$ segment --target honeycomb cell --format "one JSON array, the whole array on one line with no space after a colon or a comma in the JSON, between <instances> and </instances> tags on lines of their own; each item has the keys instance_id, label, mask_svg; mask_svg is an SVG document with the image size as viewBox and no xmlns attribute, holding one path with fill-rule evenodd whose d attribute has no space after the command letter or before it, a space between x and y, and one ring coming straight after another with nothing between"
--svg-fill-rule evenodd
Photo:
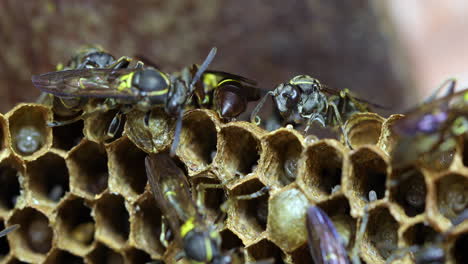
<instances>
[{"instance_id":1,"label":"honeycomb cell","mask_svg":"<svg viewBox=\"0 0 468 264\"><path fill-rule=\"evenodd\" d=\"M466 233L459 234L457 238L455 239L453 247L451 251L452 256L455 261L455 263L459 264L468 263L468 232L464 232Z\"/></svg>"},{"instance_id":2,"label":"honeycomb cell","mask_svg":"<svg viewBox=\"0 0 468 264\"><path fill-rule=\"evenodd\" d=\"M123 130L125 122L125 115L119 113L119 110L111 110L101 113L97 113L86 118L84 122L84 133L87 139L98 143L109 142L118 138L121 137ZM120 119L115 117L120 116Z\"/></svg>"},{"instance_id":3,"label":"honeycomb cell","mask_svg":"<svg viewBox=\"0 0 468 264\"><path fill-rule=\"evenodd\" d=\"M233 249L238 249L244 246L241 239L229 229L225 229L220 232L220 233L222 240L221 249L225 251L227 251Z\"/></svg>"},{"instance_id":4,"label":"honeycomb cell","mask_svg":"<svg viewBox=\"0 0 468 264\"><path fill-rule=\"evenodd\" d=\"M84 141L71 151L66 159L70 174L70 179L71 189L74 194L80 195L90 199L93 199L95 195L102 193L107 187L109 174L107 165L108 161L104 146L88 141Z\"/></svg>"},{"instance_id":5,"label":"honeycomb cell","mask_svg":"<svg viewBox=\"0 0 468 264\"><path fill-rule=\"evenodd\" d=\"M385 186L388 173L388 166L386 161L384 160L383 155L377 148L363 147L353 152L350 156L351 166L350 174L343 189L351 200L358 201L362 207L364 202L369 202L371 191L375 192L377 199L382 199L385 195L386 186Z\"/></svg>"},{"instance_id":6,"label":"honeycomb cell","mask_svg":"<svg viewBox=\"0 0 468 264\"><path fill-rule=\"evenodd\" d=\"M24 168L20 160L12 156L7 158L0 161L0 214L4 215L10 210L14 208L21 194L20 189L21 189L20 180L24 174Z\"/></svg>"},{"instance_id":7,"label":"honeycomb cell","mask_svg":"<svg viewBox=\"0 0 468 264\"><path fill-rule=\"evenodd\" d=\"M61 264L65 263L70 264L82 264L84 263L84 259L78 256L72 254L66 251L56 249L49 253L45 261L44 260L44 264Z\"/></svg>"},{"instance_id":8,"label":"honeycomb cell","mask_svg":"<svg viewBox=\"0 0 468 264\"><path fill-rule=\"evenodd\" d=\"M398 232L399 225L386 207L378 207L371 210L369 214L369 221L364 236L363 241L360 247L366 261L370 263L375 263L376 259L370 259L376 257L381 262L389 257L397 249L398 237Z\"/></svg>"},{"instance_id":9,"label":"honeycomb cell","mask_svg":"<svg viewBox=\"0 0 468 264\"><path fill-rule=\"evenodd\" d=\"M136 204L134 210L134 219L131 223L131 239L136 246L151 254L152 258L161 258L165 251L165 249L160 240L161 228L161 218L162 216L160 211L157 207L153 197L150 193L147 193L139 199Z\"/></svg>"},{"instance_id":10,"label":"honeycomb cell","mask_svg":"<svg viewBox=\"0 0 468 264\"><path fill-rule=\"evenodd\" d=\"M343 154L344 152L344 147L338 142L334 140L323 140L319 142L311 145L305 150L305 161L303 173L301 173L298 180L298 184L304 191L309 198L316 200L324 200L331 194L335 193L341 189L342 175L344 160Z\"/></svg>"},{"instance_id":11,"label":"honeycomb cell","mask_svg":"<svg viewBox=\"0 0 468 264\"><path fill-rule=\"evenodd\" d=\"M395 145L396 145L398 138L397 134L393 131L393 126L396 121L403 118L404 116L405 115L398 114L394 114L389 117L384 121L382 125L381 134L377 144L379 147L381 149L388 154L392 152Z\"/></svg>"},{"instance_id":12,"label":"honeycomb cell","mask_svg":"<svg viewBox=\"0 0 468 264\"><path fill-rule=\"evenodd\" d=\"M343 196L339 196L327 201L319 203L318 205L329 217L332 221L336 229L340 235L342 239L343 245L349 250L353 247L354 243L354 238L356 235L356 221L350 214L350 206L348 200Z\"/></svg>"},{"instance_id":13,"label":"honeycomb cell","mask_svg":"<svg viewBox=\"0 0 468 264\"><path fill-rule=\"evenodd\" d=\"M227 177L227 179L238 178L242 178L251 173L257 168L262 150L260 140L250 131L244 128L245 127L230 125L232 126L226 126L222 128L220 133L221 137L221 143L216 160L220 168L223 168L223 173L228 175L219 175L222 176Z\"/></svg>"},{"instance_id":14,"label":"honeycomb cell","mask_svg":"<svg viewBox=\"0 0 468 264\"><path fill-rule=\"evenodd\" d=\"M175 124L175 119L166 114L163 108L156 108L151 111L149 116L144 112L136 110L126 114L127 118L124 129L124 134L139 148L149 153L156 153L168 148L171 145L173 137Z\"/></svg>"},{"instance_id":15,"label":"honeycomb cell","mask_svg":"<svg viewBox=\"0 0 468 264\"><path fill-rule=\"evenodd\" d=\"M450 220L456 218L464 209L468 208L468 178L460 174L450 173L439 178L433 183L436 189L436 195L437 207L440 213L445 217Z\"/></svg>"},{"instance_id":16,"label":"honeycomb cell","mask_svg":"<svg viewBox=\"0 0 468 264\"><path fill-rule=\"evenodd\" d=\"M109 188L111 192L118 193L129 199L134 200L141 194L144 192L147 183L147 179L144 160L147 154L138 148L126 137L123 137L108 145L109 165L110 174L109 179Z\"/></svg>"},{"instance_id":17,"label":"honeycomb cell","mask_svg":"<svg viewBox=\"0 0 468 264\"><path fill-rule=\"evenodd\" d=\"M59 246L60 247L67 250L76 255L82 256L89 252L92 248L94 240L95 222L92 216L92 211L88 204L84 199L73 196L69 196L64 202L60 204L57 210L57 214L56 223L57 233L62 234L56 238Z\"/></svg>"},{"instance_id":18,"label":"honeycomb cell","mask_svg":"<svg viewBox=\"0 0 468 264\"><path fill-rule=\"evenodd\" d=\"M294 264L308 264L313 263L313 260L309 249L308 244L304 244L304 245L297 249L291 253L291 257Z\"/></svg>"},{"instance_id":19,"label":"honeycomb cell","mask_svg":"<svg viewBox=\"0 0 468 264\"><path fill-rule=\"evenodd\" d=\"M42 213L32 208L26 208L19 210L15 210L13 214L8 221L8 225L19 224L20 228L9 234L10 245L16 252L17 256L21 256L21 260L34 263L41 262L52 246L53 236L53 232L49 224L48 218Z\"/></svg>"},{"instance_id":20,"label":"honeycomb cell","mask_svg":"<svg viewBox=\"0 0 468 264\"><path fill-rule=\"evenodd\" d=\"M0 237L0 261L1 261L8 255L10 251L10 247L9 243L7 239L7 236L3 236L5 237ZM0 230L6 229L3 221L0 221Z\"/></svg>"},{"instance_id":21,"label":"honeycomb cell","mask_svg":"<svg viewBox=\"0 0 468 264\"><path fill-rule=\"evenodd\" d=\"M417 245L422 246L427 243L430 243L436 241L436 238L438 234L439 233L430 226L423 222L418 222L408 227L403 231L403 235L402 236L405 244L409 246L412 245Z\"/></svg>"},{"instance_id":22,"label":"honeycomb cell","mask_svg":"<svg viewBox=\"0 0 468 264\"><path fill-rule=\"evenodd\" d=\"M84 124L82 120L70 124L62 126L53 127L52 132L53 130L53 147L56 148L68 151L78 144L82 140L84 136L83 132Z\"/></svg>"},{"instance_id":23,"label":"honeycomb cell","mask_svg":"<svg viewBox=\"0 0 468 264\"><path fill-rule=\"evenodd\" d=\"M128 260L124 263L133 264L150 263L152 260L150 255L144 251L135 248L131 248L125 252L125 259Z\"/></svg>"},{"instance_id":24,"label":"honeycomb cell","mask_svg":"<svg viewBox=\"0 0 468 264\"><path fill-rule=\"evenodd\" d=\"M264 139L266 143L265 151L264 160L260 163L265 164L265 168L262 169L265 179L264 180L278 186L285 186L295 181L298 173L299 159L303 148L301 143L297 136L288 129L280 129L267 135Z\"/></svg>"},{"instance_id":25,"label":"honeycomb cell","mask_svg":"<svg viewBox=\"0 0 468 264\"><path fill-rule=\"evenodd\" d=\"M51 128L47 126L47 122L51 119L52 114L46 107L32 104L21 104L9 112L8 121L9 119L11 141L14 152L26 159L32 158L32 155L36 153L38 155L49 148L52 143L52 132Z\"/></svg>"},{"instance_id":26,"label":"honeycomb cell","mask_svg":"<svg viewBox=\"0 0 468 264\"><path fill-rule=\"evenodd\" d=\"M60 156L52 152L50 152L37 159L28 163L27 164L27 178L29 189L31 192L33 198L52 207L69 191L69 173L64 159Z\"/></svg>"},{"instance_id":27,"label":"honeycomb cell","mask_svg":"<svg viewBox=\"0 0 468 264\"><path fill-rule=\"evenodd\" d=\"M424 176L418 169L414 168L408 168L410 169L399 170L393 171L390 177L394 183L390 188L390 201L393 202L402 208L407 216L412 217L424 213L425 209L426 201L427 188Z\"/></svg>"},{"instance_id":28,"label":"honeycomb cell","mask_svg":"<svg viewBox=\"0 0 468 264\"><path fill-rule=\"evenodd\" d=\"M124 262L124 257L120 253L113 250L109 248L102 244L98 244L94 250L86 257L87 262L85 263L94 264L123 264Z\"/></svg>"},{"instance_id":29,"label":"honeycomb cell","mask_svg":"<svg viewBox=\"0 0 468 264\"><path fill-rule=\"evenodd\" d=\"M0 115L0 152L7 148L8 144L8 126L7 122L5 118L1 113Z\"/></svg>"},{"instance_id":30,"label":"honeycomb cell","mask_svg":"<svg viewBox=\"0 0 468 264\"><path fill-rule=\"evenodd\" d=\"M119 249L124 246L128 238L130 232L129 219L129 214L126 208L124 198L118 195L106 194L97 201L95 207L96 227L96 238L108 245L114 249Z\"/></svg>"},{"instance_id":31,"label":"honeycomb cell","mask_svg":"<svg viewBox=\"0 0 468 264\"><path fill-rule=\"evenodd\" d=\"M221 209L222 205L226 200L226 194L223 188L206 188L206 186L213 185L220 185L220 182L215 176L211 177L201 177L197 176L192 178L192 186L200 192L197 194L197 198L202 202L204 211L202 212L208 221L214 221L223 213Z\"/></svg>"},{"instance_id":32,"label":"honeycomb cell","mask_svg":"<svg viewBox=\"0 0 468 264\"><path fill-rule=\"evenodd\" d=\"M212 163L217 151L217 129L214 116L210 116L206 111L195 110L187 113L185 115L182 128L179 146L184 146L178 149L178 154L187 166L190 171L196 173L203 170Z\"/></svg>"},{"instance_id":33,"label":"honeycomb cell","mask_svg":"<svg viewBox=\"0 0 468 264\"><path fill-rule=\"evenodd\" d=\"M269 259L274 259L274 264L279 264L284 263L283 258L284 257L281 249L276 245L272 242L266 239L263 239L253 244L246 247L247 254L250 259L251 262L264 260Z\"/></svg>"},{"instance_id":34,"label":"honeycomb cell","mask_svg":"<svg viewBox=\"0 0 468 264\"><path fill-rule=\"evenodd\" d=\"M346 122L344 126L348 136L351 145L354 149L366 144L377 144L382 130L382 124L385 119L375 113L369 112L363 113L357 113L351 116Z\"/></svg>"},{"instance_id":35,"label":"honeycomb cell","mask_svg":"<svg viewBox=\"0 0 468 264\"><path fill-rule=\"evenodd\" d=\"M295 188L290 188L274 194L270 199L269 206L267 229L270 239L287 252L291 252L295 250L306 242L305 212L309 204L307 199L302 192Z\"/></svg>"},{"instance_id":36,"label":"honeycomb cell","mask_svg":"<svg viewBox=\"0 0 468 264\"><path fill-rule=\"evenodd\" d=\"M259 236L261 232L265 231L268 223L268 205L269 193L253 199L237 199L241 195L247 195L257 192L265 186L257 179L252 179L234 188L231 192L230 197L231 197L230 204L233 210L228 210L230 214L231 228L243 236L241 240L254 240Z\"/></svg>"}]
</instances>

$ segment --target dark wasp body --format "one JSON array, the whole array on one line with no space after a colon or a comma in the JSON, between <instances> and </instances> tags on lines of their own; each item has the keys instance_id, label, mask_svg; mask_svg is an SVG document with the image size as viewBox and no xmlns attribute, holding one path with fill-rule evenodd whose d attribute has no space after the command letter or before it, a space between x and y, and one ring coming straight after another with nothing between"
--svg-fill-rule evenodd
<instances>
[{"instance_id":1,"label":"dark wasp body","mask_svg":"<svg viewBox=\"0 0 468 264\"><path fill-rule=\"evenodd\" d=\"M306 133L312 124L317 121L322 127L334 127L339 126L342 132L346 142L349 146L349 141L343 125L346 120L353 114L357 112L366 112L370 110L368 106L374 104L351 96L347 89L340 91L333 90L325 87L318 80L307 75L300 75L293 78L286 83L282 83L273 90L267 93L252 112L251 117L252 122L259 123L260 121L257 115L265 102L268 96L272 96L276 108L283 118L285 123L302 124L306 125L305 129Z\"/></svg>"}]
</instances>

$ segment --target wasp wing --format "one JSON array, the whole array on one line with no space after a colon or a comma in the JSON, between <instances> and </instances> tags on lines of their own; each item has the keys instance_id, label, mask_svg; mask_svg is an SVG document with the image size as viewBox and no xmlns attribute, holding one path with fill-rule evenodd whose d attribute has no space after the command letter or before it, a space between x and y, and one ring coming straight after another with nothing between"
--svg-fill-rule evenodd
<instances>
[{"instance_id":1,"label":"wasp wing","mask_svg":"<svg viewBox=\"0 0 468 264\"><path fill-rule=\"evenodd\" d=\"M119 86L123 83L121 77L137 70L135 69L80 69L78 70L69 70L54 72L33 76L32 81L35 86L44 92L52 94L61 97L82 97L105 98L127 98L135 96L137 95L133 89L119 89Z\"/></svg>"},{"instance_id":2,"label":"wasp wing","mask_svg":"<svg viewBox=\"0 0 468 264\"><path fill-rule=\"evenodd\" d=\"M354 96L348 92L348 96L351 101L357 101L358 103L373 107L373 108L377 108L385 110L389 110L390 108L391 107L381 105L364 99L359 98ZM331 95L335 95L341 97L342 97L341 92L343 91L333 89L324 85L322 85L321 90L326 93Z\"/></svg>"},{"instance_id":3,"label":"wasp wing","mask_svg":"<svg viewBox=\"0 0 468 264\"><path fill-rule=\"evenodd\" d=\"M1 231L0 232L0 237L2 237L13 231L19 227L19 225L17 224L10 226Z\"/></svg>"},{"instance_id":4,"label":"wasp wing","mask_svg":"<svg viewBox=\"0 0 468 264\"><path fill-rule=\"evenodd\" d=\"M205 73L212 74L213 74L217 76L221 79L227 79L225 78L233 79L239 81L244 82L253 86L257 85L257 82L255 81L239 75L228 73L223 71L211 70L206 70Z\"/></svg>"},{"instance_id":5,"label":"wasp wing","mask_svg":"<svg viewBox=\"0 0 468 264\"><path fill-rule=\"evenodd\" d=\"M332 222L326 214L317 206L310 206L307 211L306 221L309 249L315 264L349 264L349 260L347 255L346 250L343 246L341 238L337 232Z\"/></svg>"}]
</instances>

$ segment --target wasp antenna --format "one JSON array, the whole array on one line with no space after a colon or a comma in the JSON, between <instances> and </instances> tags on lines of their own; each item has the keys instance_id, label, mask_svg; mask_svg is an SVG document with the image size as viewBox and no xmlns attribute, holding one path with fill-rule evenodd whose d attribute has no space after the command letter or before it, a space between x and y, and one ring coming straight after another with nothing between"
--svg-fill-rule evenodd
<instances>
[{"instance_id":1,"label":"wasp antenna","mask_svg":"<svg viewBox=\"0 0 468 264\"><path fill-rule=\"evenodd\" d=\"M257 115L259 111L260 111L267 99L269 95L274 96L274 92L270 91L269 92L265 94L265 95L259 102L251 113L250 119L252 123L260 124L261 120ZM257 121L258 118L258 123Z\"/></svg>"},{"instance_id":2,"label":"wasp antenna","mask_svg":"<svg viewBox=\"0 0 468 264\"><path fill-rule=\"evenodd\" d=\"M1 231L0 232L0 237L2 237L13 231L19 227L19 225L17 224L10 226Z\"/></svg>"},{"instance_id":3,"label":"wasp antenna","mask_svg":"<svg viewBox=\"0 0 468 264\"><path fill-rule=\"evenodd\" d=\"M172 145L171 144L170 156L173 157L175 156L178 145L180 140L180 136L182 125L183 114L183 110L182 110L178 112L180 113L179 114L177 118L176 123L174 138Z\"/></svg>"},{"instance_id":4,"label":"wasp antenna","mask_svg":"<svg viewBox=\"0 0 468 264\"><path fill-rule=\"evenodd\" d=\"M217 47L213 47L202 64L198 69L192 80L190 84L190 89L188 90L192 91L195 84L200 79L202 75L206 70L211 63L215 56L217 51Z\"/></svg>"}]
</instances>

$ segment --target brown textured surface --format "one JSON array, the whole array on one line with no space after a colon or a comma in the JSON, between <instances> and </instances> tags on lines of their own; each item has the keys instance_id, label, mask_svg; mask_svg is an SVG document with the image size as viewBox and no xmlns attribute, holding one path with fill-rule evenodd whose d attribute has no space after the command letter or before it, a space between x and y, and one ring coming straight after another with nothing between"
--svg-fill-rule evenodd
<instances>
[{"instance_id":1,"label":"brown textured surface","mask_svg":"<svg viewBox=\"0 0 468 264\"><path fill-rule=\"evenodd\" d=\"M365 205L369 203L369 224L360 247L360 257L367 263L381 263L398 248L432 240L434 234L450 228L450 221L467 206L468 184L464 141L460 139L454 159L445 170L432 170L415 166L404 170L392 170L385 149L391 149L388 130L396 116L385 119L372 115L364 114L356 117L350 131L357 127L360 137L359 142L372 142L350 150L340 142L330 139L311 142L295 130L288 128L267 132L250 123L242 122L222 123L213 111L193 110L185 113L181 144L176 153L186 168L193 186L203 183L227 183L222 190L208 189L204 198L208 219L215 220L226 193L228 199L227 218L221 233L223 240L223 249L245 247L247 262L273 257L277 262L294 263L311 263L305 235L304 209L310 204L317 204L329 215L349 250L353 247L361 223ZM178 249L172 244L167 251L159 240L161 229L161 214L148 187L143 162L146 150L136 146L126 134L110 143L94 142L84 137L68 151L52 146L56 128L47 128L42 120L38 131L44 131L44 144L31 155L21 157L13 149L16 129L6 129L30 124L24 121L31 115L50 116L50 109L34 104L22 104L8 112L0 130L6 131L4 147L0 154L0 223L4 225L20 224L21 228L1 240L0 253L5 256L2 263L14 263L18 260L36 263L62 263L73 260L91 263L142 263L151 259L162 259L171 264ZM448 251L449 263L464 263L467 257L463 247L467 240L467 224L465 220L445 242L444 246ZM264 185L270 188L268 195L250 200L237 200L232 197L260 190ZM164 134L170 139L158 149L145 149L157 151L167 150L172 137L173 122ZM156 110L153 118L168 122L165 114ZM409 175L405 180L395 185L389 184L403 175ZM369 202L369 191L376 191L377 200ZM74 141L82 137L74 135L61 141ZM408 256L403 263L412 263ZM362 126L356 120L364 120Z\"/></svg>"},{"instance_id":2,"label":"brown textured surface","mask_svg":"<svg viewBox=\"0 0 468 264\"><path fill-rule=\"evenodd\" d=\"M410 82L408 78L409 72L401 50L391 44L397 42L384 13L374 11L372 5L366 0L349 2L320 0L301 0L285 3L281 1L199 1L189 0L157 1L141 0L136 3L125 1L71 1L49 0L21 2L8 0L0 2L0 49L0 111L5 112L20 101L33 101L39 93L31 84L31 75L53 71L57 63L66 62L78 47L88 44L99 44L117 56L141 54L152 60L164 70L171 72L192 63L200 63L212 46L218 46L218 55L211 67L239 74L258 80L261 88L270 89L298 74L308 74L335 88L349 88L362 97L398 109L404 104L405 97L396 95L408 94Z\"/></svg>"}]
</instances>

